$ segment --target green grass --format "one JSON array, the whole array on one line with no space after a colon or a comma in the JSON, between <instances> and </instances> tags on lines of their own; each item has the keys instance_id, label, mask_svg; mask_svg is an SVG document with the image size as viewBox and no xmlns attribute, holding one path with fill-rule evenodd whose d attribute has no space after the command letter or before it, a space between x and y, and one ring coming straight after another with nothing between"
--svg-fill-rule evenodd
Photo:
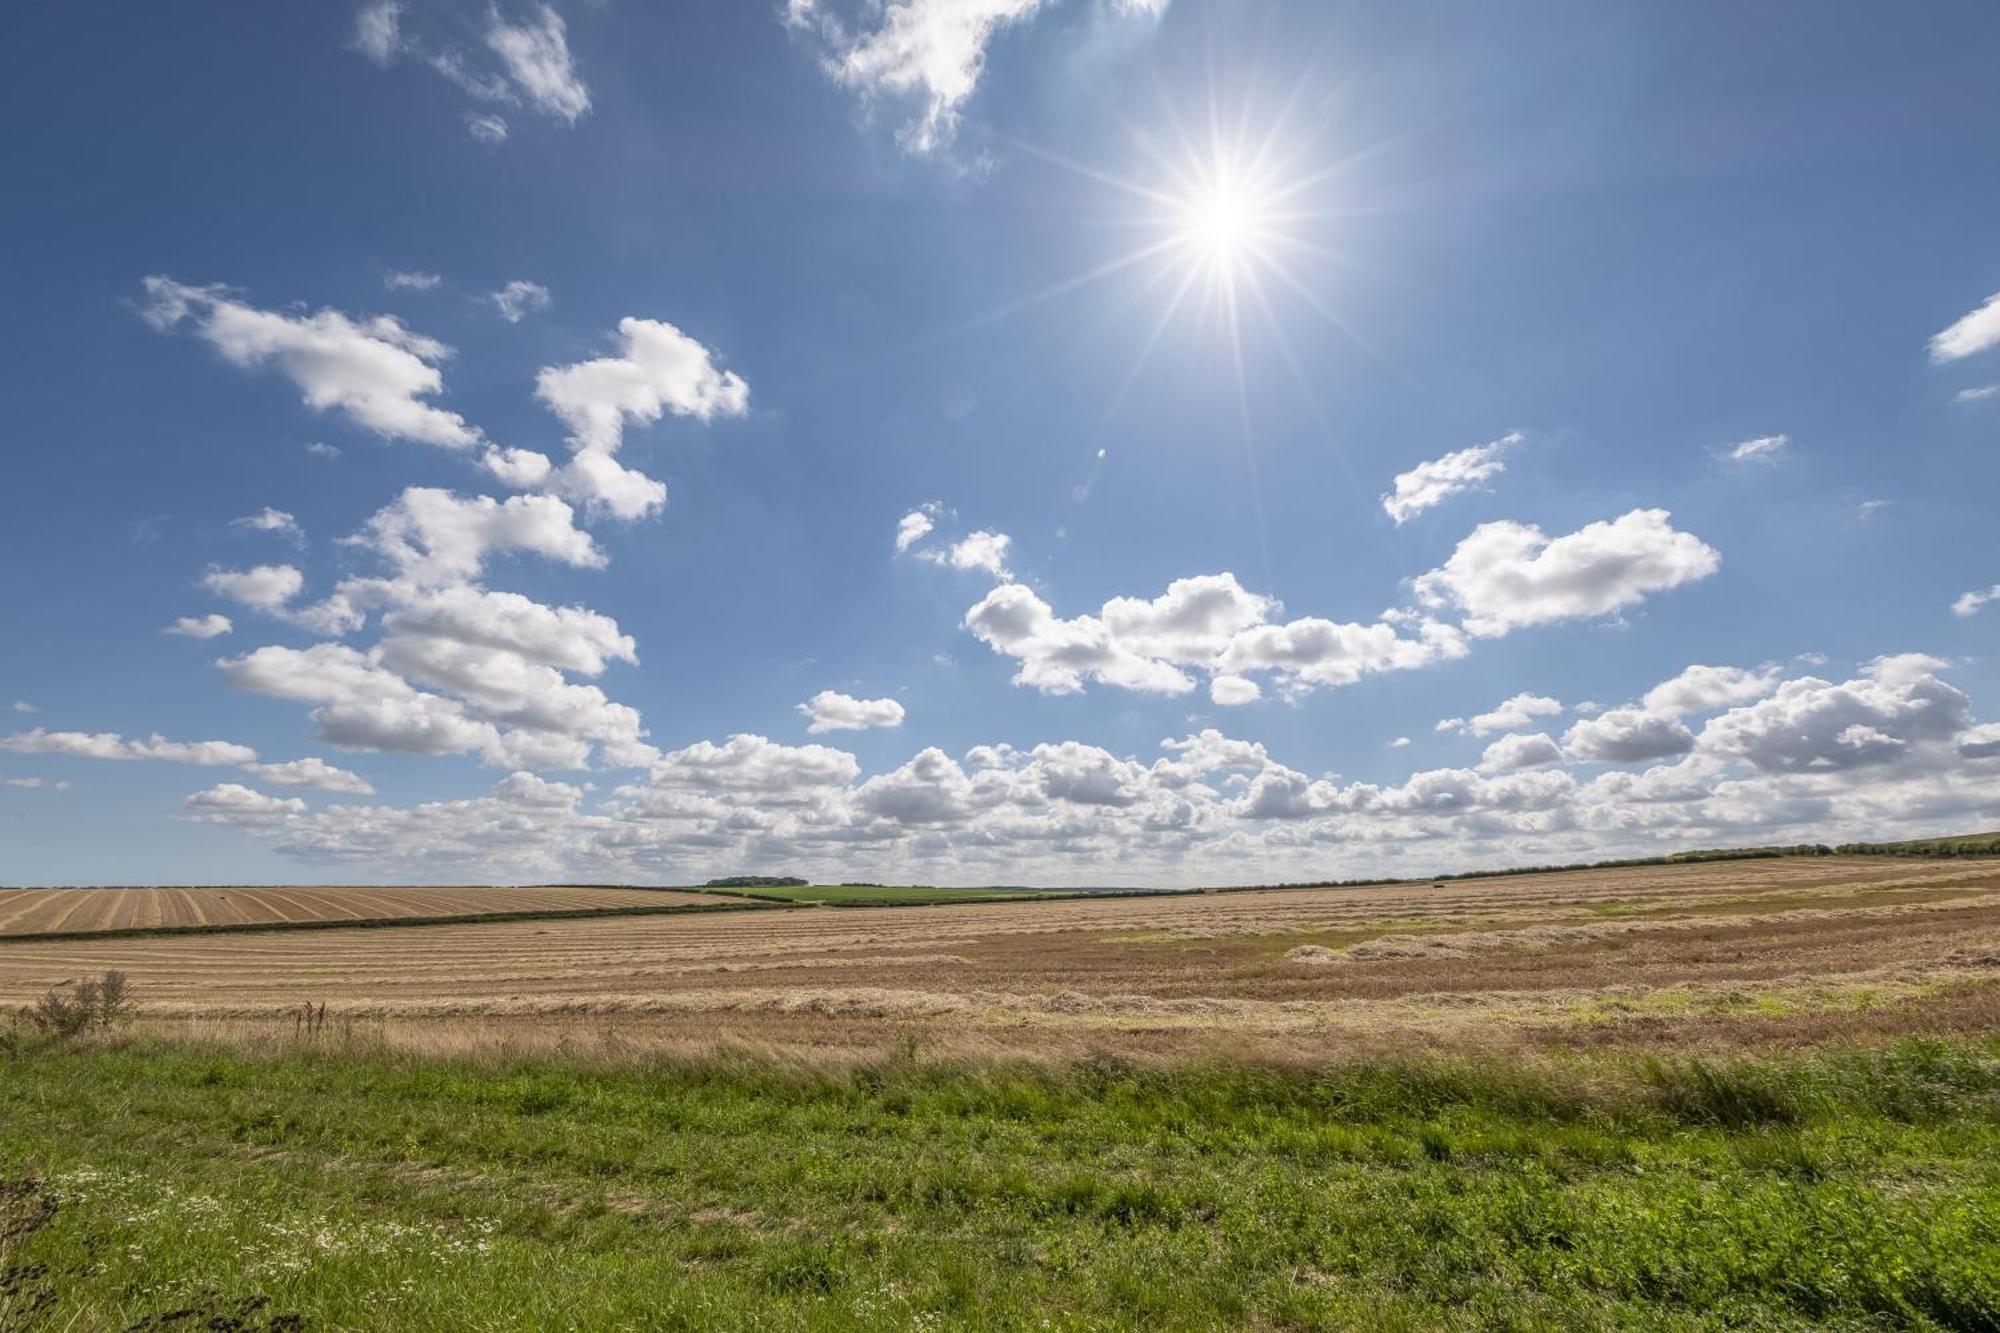
<instances>
[{"instance_id":1,"label":"green grass","mask_svg":"<svg viewBox=\"0 0 2000 1333\"><path fill-rule=\"evenodd\" d=\"M915 905L937 905L983 901L1019 901L1075 896L1061 891L1040 891L1016 889L959 889L922 886L814 885L797 887L705 888L701 892L729 894L767 901L840 906Z\"/></svg>"},{"instance_id":2,"label":"green grass","mask_svg":"<svg viewBox=\"0 0 2000 1333\"><path fill-rule=\"evenodd\" d=\"M0 1064L0 1238L0 1327L771 1329L1102 1328L2000 1328L2000 1044L1914 1042L1876 1050L1724 1065L1581 1055L1529 1065L1424 1059L1346 1064L1307 1074L1220 1065L1147 1070L1107 1061L1058 1069L926 1062L916 1053L847 1071L809 1072L745 1059L623 1065L581 1057L512 1061L429 1060L366 1049L269 1052L140 1044L41 1051Z\"/></svg>"}]
</instances>

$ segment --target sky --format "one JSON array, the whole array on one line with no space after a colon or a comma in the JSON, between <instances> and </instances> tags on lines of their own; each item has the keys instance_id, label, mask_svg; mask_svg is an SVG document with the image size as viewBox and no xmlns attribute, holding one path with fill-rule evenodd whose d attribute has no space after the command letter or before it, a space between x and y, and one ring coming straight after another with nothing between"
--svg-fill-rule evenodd
<instances>
[{"instance_id":1,"label":"sky","mask_svg":"<svg viewBox=\"0 0 2000 1333\"><path fill-rule=\"evenodd\" d=\"M0 510L0 883L689 882L746 871L887 882L1198 885L1414 874L1736 845L1914 836L2000 824L2000 239L2000 100L1992 4L1856 7L1831 24L1820 6L996 0L367 3L0 6L0 152L6 478Z\"/></svg>"}]
</instances>

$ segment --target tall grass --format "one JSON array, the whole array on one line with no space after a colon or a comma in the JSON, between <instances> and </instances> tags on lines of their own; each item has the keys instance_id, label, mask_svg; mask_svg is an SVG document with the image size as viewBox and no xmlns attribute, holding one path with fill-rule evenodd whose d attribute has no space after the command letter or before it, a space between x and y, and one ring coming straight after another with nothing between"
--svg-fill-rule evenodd
<instances>
[{"instance_id":1,"label":"tall grass","mask_svg":"<svg viewBox=\"0 0 2000 1333\"><path fill-rule=\"evenodd\" d=\"M327 1328L1157 1328L2000 1327L2000 1045L1940 1041L1727 1063L1571 1056L1516 1062L1411 1057L1282 1070L1221 1063L1152 1067L1106 1058L1059 1066L930 1059L914 1047L856 1066L749 1059L613 1060L594 1055L429 1059L333 1040L264 1049L99 1040L0 1062L0 1176L58 1200L53 1218L1 1246L0 1269L39 1270L49 1327L127 1327L178 1309Z\"/></svg>"}]
</instances>

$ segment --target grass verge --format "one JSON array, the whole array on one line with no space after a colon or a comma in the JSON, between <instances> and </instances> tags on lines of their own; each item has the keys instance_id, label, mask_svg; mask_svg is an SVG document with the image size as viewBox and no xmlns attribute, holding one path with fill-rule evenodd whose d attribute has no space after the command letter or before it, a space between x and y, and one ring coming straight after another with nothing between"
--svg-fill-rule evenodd
<instances>
[{"instance_id":1,"label":"grass verge","mask_svg":"<svg viewBox=\"0 0 2000 1333\"><path fill-rule=\"evenodd\" d=\"M0 1065L0 1327L317 1329L1454 1328L2000 1328L2000 1043L1927 1041L1725 1064L1594 1055L1511 1064L1415 1057L1282 1070L1229 1065L1142 1067L1106 1059L1052 1068L899 1057L836 1070L750 1057L640 1063L604 1055L443 1061L352 1045L238 1048L132 1041L25 1050Z\"/></svg>"}]
</instances>

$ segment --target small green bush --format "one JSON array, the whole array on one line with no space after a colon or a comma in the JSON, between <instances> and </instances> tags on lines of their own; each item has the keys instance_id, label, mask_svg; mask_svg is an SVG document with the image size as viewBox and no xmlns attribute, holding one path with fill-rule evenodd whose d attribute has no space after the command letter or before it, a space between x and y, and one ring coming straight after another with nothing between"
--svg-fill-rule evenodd
<instances>
[{"instance_id":1,"label":"small green bush","mask_svg":"<svg viewBox=\"0 0 2000 1333\"><path fill-rule=\"evenodd\" d=\"M93 1030L109 1030L130 1020L133 1006L129 981L121 971L109 970L100 979L85 979L51 989L27 1011L28 1021L41 1032L57 1039L75 1038Z\"/></svg>"}]
</instances>

